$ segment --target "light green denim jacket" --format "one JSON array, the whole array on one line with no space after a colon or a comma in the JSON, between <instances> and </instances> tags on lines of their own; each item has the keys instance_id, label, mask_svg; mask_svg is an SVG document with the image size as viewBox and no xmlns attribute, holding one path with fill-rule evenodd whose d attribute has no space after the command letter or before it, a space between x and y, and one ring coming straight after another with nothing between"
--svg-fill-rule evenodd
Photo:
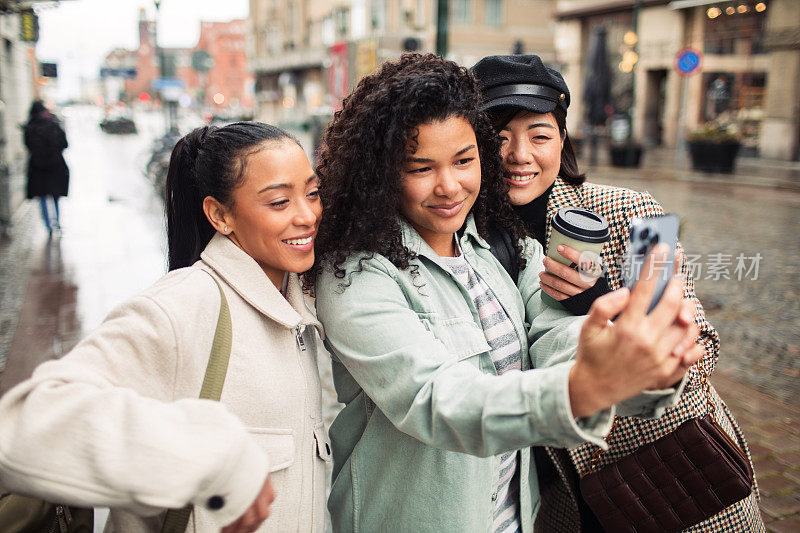
<instances>
[{"instance_id":1,"label":"light green denim jacket","mask_svg":"<svg viewBox=\"0 0 800 533\"><path fill-rule=\"evenodd\" d=\"M523 370L497 375L475 306L463 285L453 277L437 255L408 223L401 221L404 244L418 255L410 269L400 270L380 254L358 263L359 254L346 262L346 278L338 278L329 270L319 278L316 288L316 305L333 359L333 377L339 401L346 404L330 428L334 460L333 481L328 504L335 532L408 531L489 532L497 496L500 453L520 448L520 512L523 532L530 532L539 504L538 480L529 447L536 444L571 448L587 440L605 448L603 438L612 423L615 408L576 421L570 412L568 378L582 320L541 302L538 274L543 269L541 245L530 238L525 241L526 268L520 272L518 289L478 234L471 214L459 243L464 256L500 300L513 323L523 349ZM637 409L663 410L664 394L640 404Z\"/></svg>"}]
</instances>

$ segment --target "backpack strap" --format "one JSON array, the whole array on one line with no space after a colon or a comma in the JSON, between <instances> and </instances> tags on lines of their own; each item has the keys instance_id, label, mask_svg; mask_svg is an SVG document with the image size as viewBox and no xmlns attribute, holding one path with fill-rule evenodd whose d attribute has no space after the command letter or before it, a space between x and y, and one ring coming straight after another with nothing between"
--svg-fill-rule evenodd
<instances>
[{"instance_id":1,"label":"backpack strap","mask_svg":"<svg viewBox=\"0 0 800 533\"><path fill-rule=\"evenodd\" d=\"M210 354L199 398L219 401L221 396L231 351L232 341L232 325L228 303L223 291L216 279L212 277L219 290L221 303L218 320ZM180 509L171 509L167 511L165 519L160 533L184 533L188 524L193 508L192 504Z\"/></svg>"},{"instance_id":2,"label":"backpack strap","mask_svg":"<svg viewBox=\"0 0 800 533\"><path fill-rule=\"evenodd\" d=\"M490 251L502 265L516 285L518 282L519 272L516 249L515 249L510 235L505 228L495 224L489 226L489 237L487 240L490 246Z\"/></svg>"}]
</instances>

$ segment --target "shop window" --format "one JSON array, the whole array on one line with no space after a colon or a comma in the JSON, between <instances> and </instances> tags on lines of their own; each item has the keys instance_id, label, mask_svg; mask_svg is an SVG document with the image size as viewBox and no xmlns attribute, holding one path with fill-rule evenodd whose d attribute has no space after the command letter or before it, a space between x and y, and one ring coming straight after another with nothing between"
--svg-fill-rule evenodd
<instances>
[{"instance_id":1,"label":"shop window","mask_svg":"<svg viewBox=\"0 0 800 533\"><path fill-rule=\"evenodd\" d=\"M371 11L372 29L380 31L387 29L387 0L372 0L371 5Z\"/></svg>"},{"instance_id":2,"label":"shop window","mask_svg":"<svg viewBox=\"0 0 800 533\"><path fill-rule=\"evenodd\" d=\"M322 41L325 46L329 46L333 45L336 41L336 33L334 20L332 14L323 19L322 24Z\"/></svg>"},{"instance_id":3,"label":"shop window","mask_svg":"<svg viewBox=\"0 0 800 533\"><path fill-rule=\"evenodd\" d=\"M453 24L467 25L472 23L472 0L453 0L451 3L451 14Z\"/></svg>"},{"instance_id":4,"label":"shop window","mask_svg":"<svg viewBox=\"0 0 800 533\"><path fill-rule=\"evenodd\" d=\"M744 12L736 11L730 15L723 11L713 18L708 16L704 17L704 50L706 54L723 55L747 55L764 53L763 42L766 19L766 12L759 12L754 9L749 8Z\"/></svg>"},{"instance_id":5,"label":"shop window","mask_svg":"<svg viewBox=\"0 0 800 533\"><path fill-rule=\"evenodd\" d=\"M734 73L721 72L712 72L703 74L704 99L702 120L715 122L724 125L733 125L740 132L743 148L754 153L757 147L762 123L766 82L766 74L762 72Z\"/></svg>"},{"instance_id":6,"label":"shop window","mask_svg":"<svg viewBox=\"0 0 800 533\"><path fill-rule=\"evenodd\" d=\"M335 10L334 14L336 23L337 40L344 40L348 39L349 35L350 9L345 7Z\"/></svg>"},{"instance_id":7,"label":"shop window","mask_svg":"<svg viewBox=\"0 0 800 533\"><path fill-rule=\"evenodd\" d=\"M424 0L416 0L415 19L415 27L419 28L423 27L426 23L426 14L425 9L426 9Z\"/></svg>"},{"instance_id":8,"label":"shop window","mask_svg":"<svg viewBox=\"0 0 800 533\"><path fill-rule=\"evenodd\" d=\"M486 24L493 27L500 27L503 22L503 0L486 0L485 8Z\"/></svg>"}]
</instances>

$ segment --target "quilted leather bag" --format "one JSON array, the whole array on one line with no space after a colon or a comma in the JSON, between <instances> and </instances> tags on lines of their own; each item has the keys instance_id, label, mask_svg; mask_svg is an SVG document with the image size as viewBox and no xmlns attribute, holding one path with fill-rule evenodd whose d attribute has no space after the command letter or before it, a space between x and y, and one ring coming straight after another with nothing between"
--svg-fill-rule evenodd
<instances>
[{"instance_id":1,"label":"quilted leather bag","mask_svg":"<svg viewBox=\"0 0 800 533\"><path fill-rule=\"evenodd\" d=\"M741 449L716 422L714 416L715 406L712 399L707 377L704 373L704 383L710 412L704 416L688 420L673 431L613 463L588 473L580 479L580 490L585 501L606 531L638 533L664 533L677 532L704 521L731 505L749 496L752 490L754 475L748 459Z\"/></svg>"}]
</instances>

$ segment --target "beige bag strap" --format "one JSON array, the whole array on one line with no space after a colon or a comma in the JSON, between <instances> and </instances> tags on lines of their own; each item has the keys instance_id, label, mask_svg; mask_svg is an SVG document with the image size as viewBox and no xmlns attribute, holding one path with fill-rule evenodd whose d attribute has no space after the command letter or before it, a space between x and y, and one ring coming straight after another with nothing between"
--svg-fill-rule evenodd
<instances>
[{"instance_id":1,"label":"beige bag strap","mask_svg":"<svg viewBox=\"0 0 800 533\"><path fill-rule=\"evenodd\" d=\"M232 341L232 325L228 303L223 291L216 279L212 277L219 290L221 302L218 320L210 354L200 394L200 399L220 400L230 356ZM160 533L184 533L194 506L190 505L181 509L169 509Z\"/></svg>"}]
</instances>

